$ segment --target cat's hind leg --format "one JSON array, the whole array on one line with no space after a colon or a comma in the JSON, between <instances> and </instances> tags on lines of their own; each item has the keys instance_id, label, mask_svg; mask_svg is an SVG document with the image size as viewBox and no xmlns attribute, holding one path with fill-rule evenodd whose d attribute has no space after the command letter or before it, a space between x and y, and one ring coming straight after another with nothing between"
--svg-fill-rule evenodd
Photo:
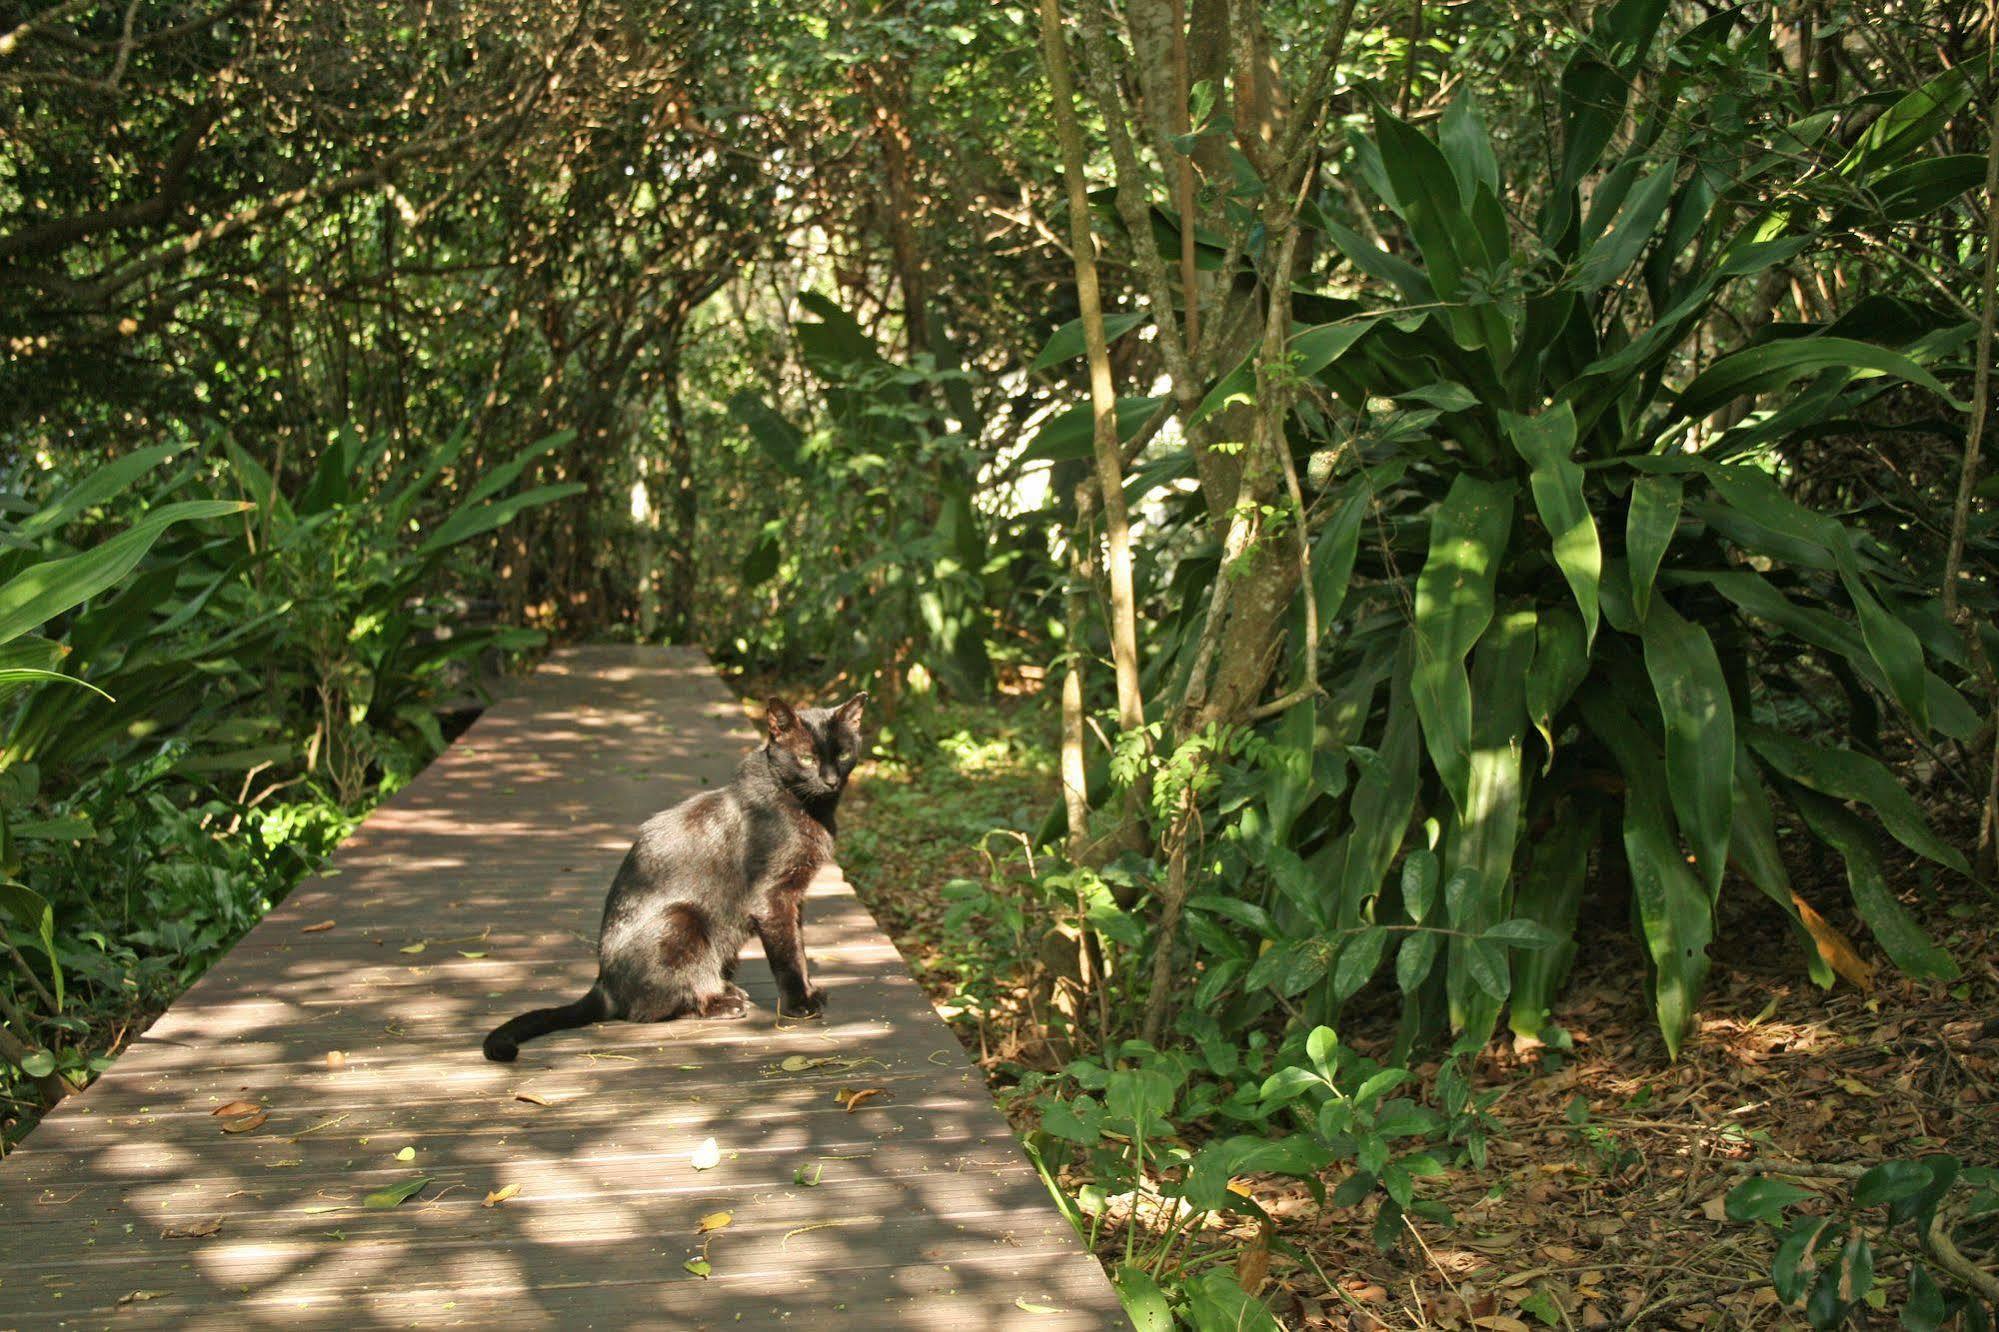
<instances>
[{"instance_id":1,"label":"cat's hind leg","mask_svg":"<svg viewBox=\"0 0 1999 1332\"><path fill-rule=\"evenodd\" d=\"M634 1021L667 1021L690 1016L730 1018L747 1015L748 996L725 977L734 956L725 957L724 941L717 939L709 916L696 905L675 902L662 912L656 944L649 958L641 994L628 1007L628 1017Z\"/></svg>"}]
</instances>

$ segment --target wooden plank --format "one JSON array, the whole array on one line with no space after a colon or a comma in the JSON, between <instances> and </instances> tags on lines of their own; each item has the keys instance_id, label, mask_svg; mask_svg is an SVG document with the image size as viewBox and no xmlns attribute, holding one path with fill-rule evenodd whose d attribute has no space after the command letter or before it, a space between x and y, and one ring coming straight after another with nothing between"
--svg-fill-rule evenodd
<instances>
[{"instance_id":1,"label":"wooden plank","mask_svg":"<svg viewBox=\"0 0 1999 1332\"><path fill-rule=\"evenodd\" d=\"M88 1092L56 1109L0 1168L0 1326L584 1326L1058 1329L1127 1326L1109 1282L1053 1206L972 1066L838 873L814 883L806 913L815 980L830 991L825 1020L783 1021L754 943L741 978L759 1008L745 1021L601 1026L531 1042L512 1067L485 1062L478 1046L487 1029L524 1008L581 994L595 973L591 941L604 889L638 823L655 810L726 780L753 737L703 655L688 649L597 647L562 650L352 835L326 876L302 886L166 1012ZM239 1098L264 1106L269 1118L253 1132L228 1135L213 1110ZM366 1209L365 1196L421 1172L433 1183L400 1208ZM846 1086L884 1091L851 1114L834 1097ZM690 1154L712 1136L723 1154L716 1168L695 1170ZM785 1071L790 1055L854 1062ZM701 1237L698 1218L722 1210L731 1223ZM683 1265L704 1252L713 1269L704 1280ZM489 1209L484 1195L509 1184L519 1193ZM211 1236L174 1236L221 1219Z\"/></svg>"}]
</instances>

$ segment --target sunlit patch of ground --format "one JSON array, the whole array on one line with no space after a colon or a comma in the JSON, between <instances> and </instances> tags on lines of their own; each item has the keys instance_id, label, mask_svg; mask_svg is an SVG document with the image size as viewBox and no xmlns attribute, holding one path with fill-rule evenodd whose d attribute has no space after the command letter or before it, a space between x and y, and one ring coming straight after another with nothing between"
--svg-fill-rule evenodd
<instances>
[{"instance_id":1,"label":"sunlit patch of ground","mask_svg":"<svg viewBox=\"0 0 1999 1332\"><path fill-rule=\"evenodd\" d=\"M1983 888L1956 882L1917 910L1965 972L1952 984L1912 983L1885 966L1872 993L1812 986L1785 925L1756 895L1729 886L1698 1032L1671 1063L1655 1028L1622 901L1602 901L1586 924L1576 974L1555 1015L1574 1047L1518 1053L1497 1043L1481 1063L1479 1087L1504 1092L1492 1112L1499 1125L1485 1170L1462 1166L1420 1187L1458 1215L1454 1228L1423 1223L1398 1250L1382 1253L1370 1241L1373 1204L1322 1208L1299 1181L1263 1176L1248 1182L1296 1255L1273 1251L1259 1289L1287 1327L1348 1330L1426 1328L1522 1332L1537 1328L1804 1329L1803 1316L1780 1306L1767 1280L1775 1240L1769 1229L1726 1221L1720 1204L1748 1159L1859 1164L1947 1151L1967 1164L1999 1166L1999 913ZM988 875L988 855L1020 858L1019 844L991 830L1039 827L1054 793L1053 719L1033 700L947 709L912 720L898 739L899 760L866 765L842 813L841 857L852 881L999 1090L1042 1043L1026 977L990 974L990 954L944 926L946 883ZM1886 1309L1862 1311L1861 1326L1896 1327L1911 1253L1892 1239L1876 1245ZM1254 1279L1260 1247L1252 1230L1210 1227L1200 1237L1211 1253ZM1392 1011L1361 1006L1341 1032L1346 1044L1379 1054L1392 1036ZM1874 953L1834 877L1807 893L1868 955ZM1124 1259L1130 1205L1113 1200L1097 1246L1108 1264ZM1169 1217L1149 1198L1137 1208L1141 1232L1160 1233ZM1986 1232L1974 1257L1992 1266L1994 1233Z\"/></svg>"}]
</instances>

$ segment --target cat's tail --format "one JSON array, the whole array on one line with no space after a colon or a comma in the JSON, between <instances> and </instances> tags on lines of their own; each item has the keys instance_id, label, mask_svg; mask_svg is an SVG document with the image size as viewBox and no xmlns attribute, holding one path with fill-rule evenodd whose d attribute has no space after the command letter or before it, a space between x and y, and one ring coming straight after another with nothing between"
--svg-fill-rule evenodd
<instances>
[{"instance_id":1,"label":"cat's tail","mask_svg":"<svg viewBox=\"0 0 1999 1332\"><path fill-rule=\"evenodd\" d=\"M487 1059L498 1062L512 1062L517 1058L519 1043L556 1031L585 1026L611 1017L611 1005L601 985L596 985L580 999L569 1004L529 1011L502 1024L485 1038L483 1049Z\"/></svg>"}]
</instances>

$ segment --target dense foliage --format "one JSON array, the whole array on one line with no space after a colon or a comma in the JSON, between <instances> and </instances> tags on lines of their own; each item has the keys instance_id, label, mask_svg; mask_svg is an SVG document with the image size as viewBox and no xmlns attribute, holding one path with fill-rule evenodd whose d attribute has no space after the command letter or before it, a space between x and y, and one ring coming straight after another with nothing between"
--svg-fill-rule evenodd
<instances>
[{"instance_id":1,"label":"dense foliage","mask_svg":"<svg viewBox=\"0 0 1999 1332\"><path fill-rule=\"evenodd\" d=\"M1060 737L1043 807L963 830L990 870L946 888L953 957L975 1006L1025 993L1044 1044L998 1070L1080 1227L1123 1248L1117 1279L1141 1325L1269 1326L1255 1270L1198 1241L1209 1221L1277 1226L1232 1180L1286 1174L1368 1212L1381 1245L1450 1218L1418 1182L1487 1159L1492 1101L1473 1075L1503 1022L1518 1053L1565 1046L1563 984L1596 919L1628 917L1665 1061L1697 1041L1712 946L1726 929L1787 930L1818 986L1956 977L1935 904L1994 855L1998 543L1979 462L1990 406L1994 139L1991 17L1925 1L1804 0L1736 9L1643 0L1585 6L1196 0L617 5L484 0L452 7L67 2L0 11L0 441L1 1053L19 1111L64 1093L316 863L358 815L441 746L481 680L546 633L695 641L759 676L864 681L885 703L894 762L920 768L951 703L1027 695ZM1734 1218L1787 1227L1779 1294L1825 1327L1854 1312L1868 1227L1750 1188ZM1984 1163L1942 1158L1855 1171L1852 1205L1928 1235L1951 1188L1944 1241L1990 1209ZM1978 1317L1947 1262L1904 1281L1910 1327Z\"/></svg>"}]
</instances>

